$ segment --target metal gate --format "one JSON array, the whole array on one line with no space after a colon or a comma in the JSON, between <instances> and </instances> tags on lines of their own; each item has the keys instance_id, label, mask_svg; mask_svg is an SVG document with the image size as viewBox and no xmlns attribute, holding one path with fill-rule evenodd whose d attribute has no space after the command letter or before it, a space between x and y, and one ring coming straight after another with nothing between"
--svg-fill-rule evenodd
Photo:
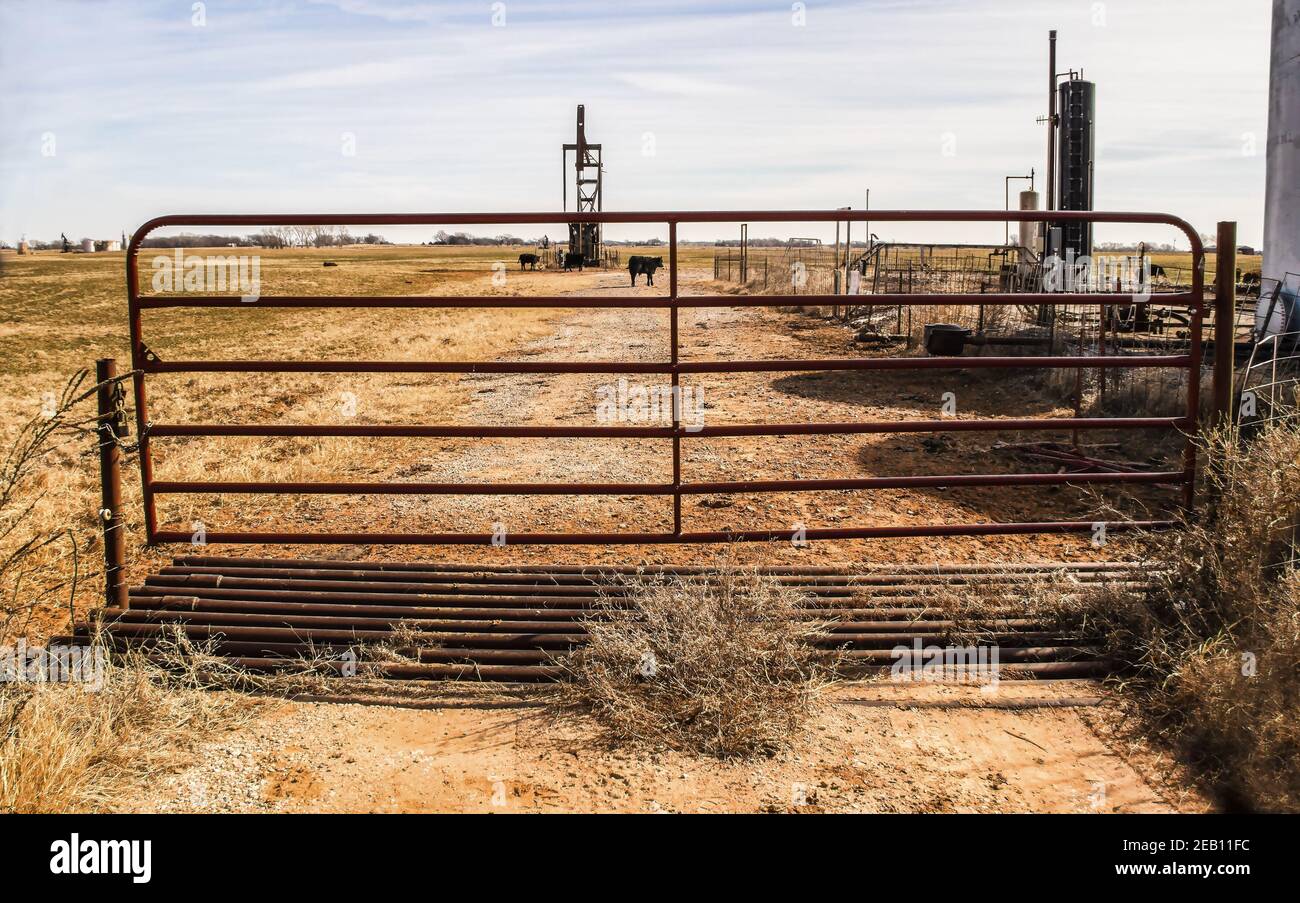
<instances>
[{"instance_id":1,"label":"metal gate","mask_svg":"<svg viewBox=\"0 0 1300 903\"><path fill-rule=\"evenodd\" d=\"M673 529L665 532L579 532L510 534L510 544L635 544L789 540L790 529L692 530L683 520L682 500L689 495L953 487L1180 483L1185 507L1193 503L1202 344L1204 250L1197 232L1183 220L1165 214L1044 211L706 211L704 212L273 215L175 215L152 219L134 233L126 257L134 389L147 539L151 543L190 542L189 532L159 527L155 497L175 493L289 494L588 495L660 497L671 503ZM679 310L706 307L822 306L844 303L839 295L678 295L678 226L683 223L838 222L1078 222L1170 225L1185 233L1194 255L1191 290L1156 295L1162 304L1187 305L1191 312L1188 354L938 357L867 357L771 360L680 360ZM1102 417L759 423L684 428L676 408L670 426L313 425L151 422L148 401L149 376L179 373L590 373L667 375L676 390L683 375L807 371L1046 369L1171 368L1188 371L1185 415L1174 417ZM140 294L138 254L142 241L160 227L259 227L301 224L386 226L415 225L553 224L559 223L667 225L669 290L667 296L325 296L269 295L248 304L235 295ZM143 329L143 312L167 308L382 308L658 308L668 312L668 359L650 363L574 361L500 362L321 360L162 360L148 348ZM319 437L663 439L671 442L671 481L650 483L241 482L160 480L154 477L152 440L177 437ZM1127 430L1153 429L1180 430L1186 437L1181 470L1075 474L1027 473L691 482L682 474L682 444L696 438L832 434ZM1096 529L1096 521L1055 521L806 528L807 540L1085 532ZM402 532L209 531L209 543L398 544L491 544L492 533ZM1151 303L1129 294L1089 292L873 295L871 303L885 305L1126 305ZM1168 526L1168 521L1111 521L1106 529Z\"/></svg>"}]
</instances>

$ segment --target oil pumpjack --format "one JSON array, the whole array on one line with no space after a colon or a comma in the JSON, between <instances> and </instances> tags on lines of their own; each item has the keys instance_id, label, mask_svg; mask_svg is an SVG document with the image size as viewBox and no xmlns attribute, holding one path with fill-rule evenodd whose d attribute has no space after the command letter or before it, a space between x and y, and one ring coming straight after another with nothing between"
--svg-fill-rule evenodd
<instances>
[{"instance_id":1,"label":"oil pumpjack","mask_svg":"<svg viewBox=\"0 0 1300 903\"><path fill-rule=\"evenodd\" d=\"M576 213L600 212L603 208L603 171L600 144L588 143L585 133L585 105L577 105L576 142L563 144L563 208L567 213L567 189L569 181L569 154L573 153L573 176L575 188ZM598 266L602 258L602 228L600 223L569 223L569 253L580 257L584 265Z\"/></svg>"}]
</instances>

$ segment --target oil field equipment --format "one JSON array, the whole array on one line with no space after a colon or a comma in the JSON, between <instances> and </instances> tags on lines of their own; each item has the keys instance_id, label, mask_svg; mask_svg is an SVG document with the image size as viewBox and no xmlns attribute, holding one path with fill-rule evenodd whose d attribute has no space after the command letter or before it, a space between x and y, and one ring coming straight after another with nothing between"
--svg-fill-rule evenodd
<instances>
[{"instance_id":1,"label":"oil field equipment","mask_svg":"<svg viewBox=\"0 0 1300 903\"><path fill-rule=\"evenodd\" d=\"M1084 211L1093 209L1094 187L1094 141L1095 85L1071 73L1069 79L1058 85L1058 156L1056 169L1058 205L1059 210ZM1090 257L1092 250L1092 222L1085 220L1076 220L1060 224L1061 245L1057 252L1063 257Z\"/></svg>"},{"instance_id":2,"label":"oil field equipment","mask_svg":"<svg viewBox=\"0 0 1300 903\"><path fill-rule=\"evenodd\" d=\"M603 211L603 174L601 145L588 143L585 134L585 105L577 105L576 143L564 144L562 153L563 183L563 209L568 212L567 199L569 152L574 154L574 176L576 211L580 213L592 213ZM569 225L569 253L580 257L584 265L598 266L602 257L602 228L600 223L571 223Z\"/></svg>"},{"instance_id":3,"label":"oil field equipment","mask_svg":"<svg viewBox=\"0 0 1300 903\"><path fill-rule=\"evenodd\" d=\"M1046 210L1088 211L1094 209L1094 154L1095 84L1082 78L1082 70L1057 73L1056 33L1053 29L1049 34L1048 73L1049 77L1048 114L1039 120L1047 125L1048 151L1047 155ZM1091 221L1078 219L1060 222L1048 221L1043 224L1043 257L1075 258L1091 256L1093 233Z\"/></svg>"}]
</instances>

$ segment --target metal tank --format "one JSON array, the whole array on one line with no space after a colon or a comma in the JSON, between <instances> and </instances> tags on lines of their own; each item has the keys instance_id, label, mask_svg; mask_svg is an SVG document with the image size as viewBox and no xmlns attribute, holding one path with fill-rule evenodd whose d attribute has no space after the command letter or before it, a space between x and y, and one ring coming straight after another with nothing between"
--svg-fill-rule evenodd
<instances>
[{"instance_id":1,"label":"metal tank","mask_svg":"<svg viewBox=\"0 0 1300 903\"><path fill-rule=\"evenodd\" d=\"M1300 332L1300 167L1300 0L1274 0L1272 22L1264 245L1262 274L1265 280L1256 314L1256 336L1260 338L1280 333ZM1271 288L1280 283L1280 291L1275 293Z\"/></svg>"}]
</instances>

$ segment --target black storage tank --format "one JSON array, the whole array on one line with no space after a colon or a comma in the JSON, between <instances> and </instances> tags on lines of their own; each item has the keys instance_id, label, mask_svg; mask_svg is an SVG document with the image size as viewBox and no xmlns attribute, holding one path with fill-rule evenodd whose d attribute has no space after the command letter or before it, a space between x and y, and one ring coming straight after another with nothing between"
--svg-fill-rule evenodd
<instances>
[{"instance_id":1,"label":"black storage tank","mask_svg":"<svg viewBox=\"0 0 1300 903\"><path fill-rule=\"evenodd\" d=\"M1093 210L1094 192L1094 143L1095 87L1093 82L1073 78L1058 85L1058 105L1059 127L1056 174L1057 184L1057 209L1080 211ZM1061 246L1052 250L1065 259L1072 249L1075 257L1091 256L1093 243L1092 224L1084 222L1060 223Z\"/></svg>"}]
</instances>

